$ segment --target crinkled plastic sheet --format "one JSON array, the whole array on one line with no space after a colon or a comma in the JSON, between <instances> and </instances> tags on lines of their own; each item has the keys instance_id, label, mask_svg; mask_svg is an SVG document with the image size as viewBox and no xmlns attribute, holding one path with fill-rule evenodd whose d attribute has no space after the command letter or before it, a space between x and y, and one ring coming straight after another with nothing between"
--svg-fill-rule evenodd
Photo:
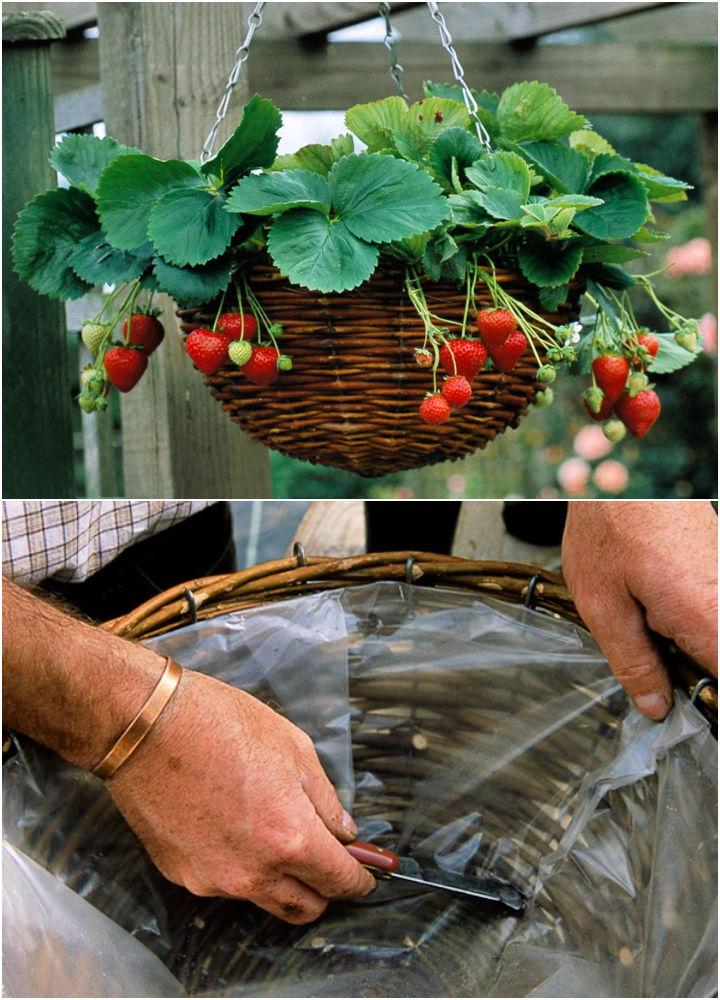
<instances>
[{"instance_id":1,"label":"crinkled plastic sheet","mask_svg":"<svg viewBox=\"0 0 720 1000\"><path fill-rule=\"evenodd\" d=\"M321 920L307 928L287 926L245 902L197 899L160 877L97 780L29 743L5 769L5 823L7 840L108 916L159 957L188 996L708 996L716 990L717 747L703 718L679 692L670 718L658 726L632 712L592 639L583 629L541 613L459 592L383 583L320 594L202 622L148 643L185 665L241 687L270 703L311 734L327 771L359 823L361 836L451 871L490 872L519 886L530 898L521 920L447 894L418 892L388 880L360 903L333 903ZM51 946L59 909L50 909L28 933L36 950ZM9 983L27 948L17 933L5 965ZM58 959L59 976L73 978L71 965ZM94 964L99 978L106 962L102 952ZM82 995L69 980L66 995Z\"/></svg>"}]
</instances>

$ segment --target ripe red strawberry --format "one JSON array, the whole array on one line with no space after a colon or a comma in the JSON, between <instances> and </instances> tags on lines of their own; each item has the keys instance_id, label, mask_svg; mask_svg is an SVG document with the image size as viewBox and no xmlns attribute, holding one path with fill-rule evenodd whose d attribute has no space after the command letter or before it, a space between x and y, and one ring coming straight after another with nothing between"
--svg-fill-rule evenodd
<instances>
[{"instance_id":1,"label":"ripe red strawberry","mask_svg":"<svg viewBox=\"0 0 720 1000\"><path fill-rule=\"evenodd\" d=\"M441 424L448 421L451 412L450 405L443 395L437 393L426 396L421 403L419 409L419 413L422 420L429 424Z\"/></svg>"},{"instance_id":2,"label":"ripe red strawberry","mask_svg":"<svg viewBox=\"0 0 720 1000\"><path fill-rule=\"evenodd\" d=\"M416 364L423 368L428 368L432 366L433 360L433 356L431 352L424 348L416 348L414 354Z\"/></svg>"},{"instance_id":3,"label":"ripe red strawberry","mask_svg":"<svg viewBox=\"0 0 720 1000\"><path fill-rule=\"evenodd\" d=\"M622 394L626 384L630 369L629 361L624 356L606 354L595 358L591 364L597 385L601 388L606 398L614 403Z\"/></svg>"},{"instance_id":4,"label":"ripe red strawberry","mask_svg":"<svg viewBox=\"0 0 720 1000\"><path fill-rule=\"evenodd\" d=\"M185 346L187 353L197 368L205 374L214 374L228 359L228 341L226 337L205 328L198 328L191 332L186 341Z\"/></svg>"},{"instance_id":5,"label":"ripe red strawberry","mask_svg":"<svg viewBox=\"0 0 720 1000\"><path fill-rule=\"evenodd\" d=\"M501 345L517 328L516 319L510 311L505 309L493 309L487 308L480 311L477 316L477 327L484 342L489 348Z\"/></svg>"},{"instance_id":6,"label":"ripe red strawberry","mask_svg":"<svg viewBox=\"0 0 720 1000\"><path fill-rule=\"evenodd\" d=\"M450 339L440 350L440 361L447 375L462 375L470 381L480 372L487 358L487 349L481 341L467 338Z\"/></svg>"},{"instance_id":7,"label":"ripe red strawberry","mask_svg":"<svg viewBox=\"0 0 720 1000\"><path fill-rule=\"evenodd\" d=\"M148 355L144 349L133 346L116 346L110 348L105 354L103 360L105 371L110 382L122 392L127 392L134 388L146 370L148 362Z\"/></svg>"},{"instance_id":8,"label":"ripe red strawberry","mask_svg":"<svg viewBox=\"0 0 720 1000\"><path fill-rule=\"evenodd\" d=\"M638 341L639 345L644 346L651 358L657 356L659 350L660 344L657 338L651 334L648 333L638 336ZM632 359L632 364L639 364L641 361L640 356L636 355Z\"/></svg>"},{"instance_id":9,"label":"ripe red strawberry","mask_svg":"<svg viewBox=\"0 0 720 1000\"><path fill-rule=\"evenodd\" d=\"M251 359L244 366L242 370L254 383L261 385L267 385L275 381L279 376L278 361L280 354L277 348L273 346L257 346L253 348Z\"/></svg>"},{"instance_id":10,"label":"ripe red strawberry","mask_svg":"<svg viewBox=\"0 0 720 1000\"><path fill-rule=\"evenodd\" d=\"M123 323L123 338L128 343L144 347L148 356L156 350L164 338L164 328L155 316L143 313L136 313Z\"/></svg>"},{"instance_id":11,"label":"ripe red strawberry","mask_svg":"<svg viewBox=\"0 0 720 1000\"><path fill-rule=\"evenodd\" d=\"M588 415L594 422L603 422L611 417L614 407L614 403L606 397L603 397L598 413L593 413L586 399L583 401L585 409Z\"/></svg>"},{"instance_id":12,"label":"ripe red strawberry","mask_svg":"<svg viewBox=\"0 0 720 1000\"><path fill-rule=\"evenodd\" d=\"M490 356L498 370L504 373L511 371L525 352L528 346L526 337L521 331L515 330L499 345L489 349Z\"/></svg>"},{"instance_id":13,"label":"ripe red strawberry","mask_svg":"<svg viewBox=\"0 0 720 1000\"><path fill-rule=\"evenodd\" d=\"M661 413L661 403L656 393L651 389L646 389L631 397L626 393L622 395L615 405L615 411L633 437L642 438L649 432Z\"/></svg>"},{"instance_id":14,"label":"ripe red strawberry","mask_svg":"<svg viewBox=\"0 0 720 1000\"><path fill-rule=\"evenodd\" d=\"M442 395L447 400L451 407L457 408L465 406L472 396L472 389L469 381L463 376L459 375L449 377L444 380L442 387Z\"/></svg>"},{"instance_id":15,"label":"ripe red strawberry","mask_svg":"<svg viewBox=\"0 0 720 1000\"><path fill-rule=\"evenodd\" d=\"M257 324L253 314L244 314L240 312L228 312L221 315L217 324L216 331L230 338L230 340L253 340L257 332Z\"/></svg>"}]
</instances>

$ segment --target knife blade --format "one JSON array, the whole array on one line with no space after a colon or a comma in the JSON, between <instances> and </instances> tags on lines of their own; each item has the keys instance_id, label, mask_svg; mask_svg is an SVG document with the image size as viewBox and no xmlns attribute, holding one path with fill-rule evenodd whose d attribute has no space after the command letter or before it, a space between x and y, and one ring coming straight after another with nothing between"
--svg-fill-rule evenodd
<instances>
[{"instance_id":1,"label":"knife blade","mask_svg":"<svg viewBox=\"0 0 720 1000\"><path fill-rule=\"evenodd\" d=\"M472 877L421 866L414 858L402 857L389 850L368 842L355 841L345 846L349 853L364 866L380 873L379 877L399 879L426 887L430 890L435 889L472 897L496 904L516 914L521 914L525 907L525 896L513 886L490 877Z\"/></svg>"}]
</instances>

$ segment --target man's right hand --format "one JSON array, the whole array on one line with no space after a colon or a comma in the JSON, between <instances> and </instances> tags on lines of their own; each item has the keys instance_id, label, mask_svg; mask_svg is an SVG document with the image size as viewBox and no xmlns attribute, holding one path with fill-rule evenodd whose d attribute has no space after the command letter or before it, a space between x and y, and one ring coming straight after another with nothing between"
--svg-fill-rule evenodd
<instances>
[{"instance_id":1,"label":"man's right hand","mask_svg":"<svg viewBox=\"0 0 720 1000\"><path fill-rule=\"evenodd\" d=\"M307 735L287 720L246 693L193 671L185 671L173 698L140 748L107 784L114 799L164 876L199 896L243 897L290 923L306 923L320 917L330 898L364 896L376 886L373 877L347 853L341 842L350 842L357 835L353 821L344 811Z\"/></svg>"}]
</instances>

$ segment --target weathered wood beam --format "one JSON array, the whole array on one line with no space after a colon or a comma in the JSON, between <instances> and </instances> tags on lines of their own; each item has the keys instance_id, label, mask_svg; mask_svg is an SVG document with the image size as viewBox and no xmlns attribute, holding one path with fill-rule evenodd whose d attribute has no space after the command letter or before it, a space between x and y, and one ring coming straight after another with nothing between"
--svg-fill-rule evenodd
<instances>
[{"instance_id":1,"label":"weathered wood beam","mask_svg":"<svg viewBox=\"0 0 720 1000\"><path fill-rule=\"evenodd\" d=\"M499 91L517 80L536 79L548 82L557 89L572 107L585 112L651 113L703 113L717 108L716 53L715 46L633 45L619 43L606 45L543 45L520 53L504 45L478 44L468 46L461 43L457 47L467 78L476 87ZM259 91L287 110L317 110L348 107L357 102L380 99L392 92L387 75L387 54L382 45L361 43L331 44L310 54L292 42L258 42L249 64L251 91ZM400 57L405 69L405 84L409 94L419 96L423 79L452 80L450 65L442 48L433 42L414 42L401 46Z\"/></svg>"},{"instance_id":2,"label":"weathered wood beam","mask_svg":"<svg viewBox=\"0 0 720 1000\"><path fill-rule=\"evenodd\" d=\"M296 38L308 35L324 34L374 18L378 16L378 3L369 2L322 2L316 3L294 2L290 3L270 2L263 11L263 25L261 29L263 36L277 38ZM416 3L407 3L394 2L391 6L393 13L412 7L421 6Z\"/></svg>"},{"instance_id":3,"label":"weathered wood beam","mask_svg":"<svg viewBox=\"0 0 720 1000\"><path fill-rule=\"evenodd\" d=\"M103 120L103 111L102 88L99 84L66 93L56 98L54 103L55 131L60 132L83 129Z\"/></svg>"},{"instance_id":4,"label":"weathered wood beam","mask_svg":"<svg viewBox=\"0 0 720 1000\"><path fill-rule=\"evenodd\" d=\"M249 4L144 3L102 3L99 14L105 117L108 133L157 157L197 157L212 119L236 47L238 20L247 16ZM161 296L166 337L138 387L122 403L124 478L126 495L148 497L265 497L270 491L268 451L251 441L233 424L212 397L187 357L169 298ZM235 99L239 108L247 96L246 81L241 79ZM222 142L232 127L232 116L218 141Z\"/></svg>"},{"instance_id":5,"label":"weathered wood beam","mask_svg":"<svg viewBox=\"0 0 720 1000\"><path fill-rule=\"evenodd\" d=\"M631 16L647 10L674 7L673 3L643 2L595 2L573 3L510 2L506 3L443 3L441 9L453 38L458 41L475 40L489 42L523 42L547 34ZM429 32L437 31L425 9L400 13L392 19L403 39L426 39Z\"/></svg>"}]
</instances>

